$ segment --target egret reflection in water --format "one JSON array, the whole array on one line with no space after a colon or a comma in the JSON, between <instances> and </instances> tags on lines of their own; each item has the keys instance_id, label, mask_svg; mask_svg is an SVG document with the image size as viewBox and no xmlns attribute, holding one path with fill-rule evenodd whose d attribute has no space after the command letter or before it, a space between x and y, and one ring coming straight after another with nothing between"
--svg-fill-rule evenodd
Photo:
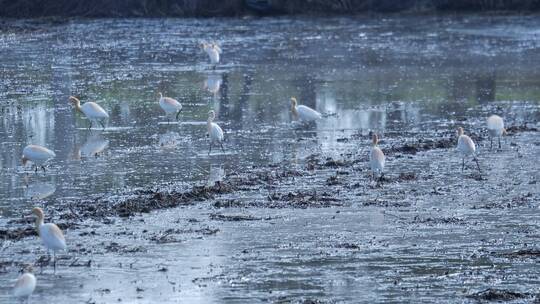
<instances>
[{"instance_id":1,"label":"egret reflection in water","mask_svg":"<svg viewBox=\"0 0 540 304\"><path fill-rule=\"evenodd\" d=\"M85 157L96 157L100 155L109 145L109 141L103 137L102 132L92 132L88 137L86 141L79 149L77 154L78 158Z\"/></svg>"},{"instance_id":2,"label":"egret reflection in water","mask_svg":"<svg viewBox=\"0 0 540 304\"><path fill-rule=\"evenodd\" d=\"M206 81L204 83L204 88L214 95L214 97L217 97L222 83L222 74L212 73L207 75Z\"/></svg>"},{"instance_id":3,"label":"egret reflection in water","mask_svg":"<svg viewBox=\"0 0 540 304\"><path fill-rule=\"evenodd\" d=\"M35 181L28 184L25 189L25 197L32 200L42 200L54 194L56 190L56 187L54 183L50 182L39 181Z\"/></svg>"},{"instance_id":4,"label":"egret reflection in water","mask_svg":"<svg viewBox=\"0 0 540 304\"><path fill-rule=\"evenodd\" d=\"M225 176L225 171L223 167L223 165L217 164L211 164L209 168L207 182L207 186L213 186L218 182L224 181L223 180Z\"/></svg>"}]
</instances>

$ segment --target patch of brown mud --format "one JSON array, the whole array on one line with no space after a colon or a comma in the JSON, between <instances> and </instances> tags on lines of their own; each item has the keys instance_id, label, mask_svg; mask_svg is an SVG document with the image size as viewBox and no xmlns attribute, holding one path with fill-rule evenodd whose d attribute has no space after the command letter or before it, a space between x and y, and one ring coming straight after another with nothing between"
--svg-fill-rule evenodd
<instances>
[{"instance_id":1,"label":"patch of brown mud","mask_svg":"<svg viewBox=\"0 0 540 304\"><path fill-rule=\"evenodd\" d=\"M472 298L476 300L483 301L495 301L499 302L504 301L510 301L522 299L531 298L532 296L531 294L527 293L516 292L508 290L500 289L488 288L488 289L468 295L467 297Z\"/></svg>"},{"instance_id":2,"label":"patch of brown mud","mask_svg":"<svg viewBox=\"0 0 540 304\"><path fill-rule=\"evenodd\" d=\"M509 201L491 202L480 206L473 206L472 209L503 209L526 208L536 208L535 202L539 199L529 192L524 194L517 196L513 198Z\"/></svg>"},{"instance_id":3,"label":"patch of brown mud","mask_svg":"<svg viewBox=\"0 0 540 304\"><path fill-rule=\"evenodd\" d=\"M540 249L534 248L529 248L527 249L523 249L515 251L510 252L498 253L497 255L502 257L513 258L540 258Z\"/></svg>"},{"instance_id":4,"label":"patch of brown mud","mask_svg":"<svg viewBox=\"0 0 540 304\"><path fill-rule=\"evenodd\" d=\"M37 236L38 234L32 223L30 227L10 229L0 229L0 240L20 240L20 239L32 236ZM77 224L64 222L56 224L63 230L70 228L75 228Z\"/></svg>"},{"instance_id":5,"label":"patch of brown mud","mask_svg":"<svg viewBox=\"0 0 540 304\"><path fill-rule=\"evenodd\" d=\"M297 192L279 193L274 192L267 197L270 202L266 207L273 208L278 208L291 207L298 208L321 207L341 206L340 200L333 195L326 192L318 193L314 191L310 193Z\"/></svg>"},{"instance_id":6,"label":"patch of brown mud","mask_svg":"<svg viewBox=\"0 0 540 304\"><path fill-rule=\"evenodd\" d=\"M263 218L245 214L225 214L215 213L210 215L210 219L220 221L250 221L269 220L273 218Z\"/></svg>"},{"instance_id":7,"label":"patch of brown mud","mask_svg":"<svg viewBox=\"0 0 540 304\"><path fill-rule=\"evenodd\" d=\"M432 218L433 217L422 218L418 216L414 216L412 223L415 224L437 225L463 225L467 224L465 220L456 217L452 217Z\"/></svg>"}]
</instances>

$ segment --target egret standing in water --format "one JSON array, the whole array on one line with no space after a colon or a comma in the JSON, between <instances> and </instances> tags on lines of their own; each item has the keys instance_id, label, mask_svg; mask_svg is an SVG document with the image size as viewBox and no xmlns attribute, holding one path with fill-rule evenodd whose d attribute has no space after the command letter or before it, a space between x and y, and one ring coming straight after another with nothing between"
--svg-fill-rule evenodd
<instances>
[{"instance_id":1,"label":"egret standing in water","mask_svg":"<svg viewBox=\"0 0 540 304\"><path fill-rule=\"evenodd\" d=\"M159 104L161 108L165 111L167 118L167 120L169 115L175 115L176 120L178 120L179 114L180 114L182 109L182 105L176 100L172 98L168 97L163 97L162 93L160 91L159 93L160 98L159 100Z\"/></svg>"},{"instance_id":2,"label":"egret standing in water","mask_svg":"<svg viewBox=\"0 0 540 304\"><path fill-rule=\"evenodd\" d=\"M81 107L81 101L77 98L73 96L69 97L70 102L74 105L76 109L84 114L90 122L88 129L92 128L92 122L97 121L105 130L105 126L104 122L110 117L105 110L95 102L85 102Z\"/></svg>"},{"instance_id":3,"label":"egret standing in water","mask_svg":"<svg viewBox=\"0 0 540 304\"><path fill-rule=\"evenodd\" d=\"M223 147L223 143L224 137L223 130L220 128L221 127L212 121L215 119L215 113L212 109L208 113L207 128L210 141L208 156L211 152L212 146L214 144L218 144L220 145L223 152L225 152Z\"/></svg>"},{"instance_id":4,"label":"egret standing in water","mask_svg":"<svg viewBox=\"0 0 540 304\"><path fill-rule=\"evenodd\" d=\"M63 233L59 227L53 223L44 224L44 214L42 209L38 207L33 207L32 212L36 217L36 229L44 245L47 249L47 251L52 250L53 252L53 261L54 269L56 272L56 251L62 250L66 250L66 244L65 239Z\"/></svg>"},{"instance_id":5,"label":"egret standing in water","mask_svg":"<svg viewBox=\"0 0 540 304\"><path fill-rule=\"evenodd\" d=\"M24 274L20 275L13 288L13 294L15 297L22 298L28 303L30 297L34 291L36 286L36 280L35 276L31 272L31 268L27 269L24 269Z\"/></svg>"},{"instance_id":6,"label":"egret standing in water","mask_svg":"<svg viewBox=\"0 0 540 304\"><path fill-rule=\"evenodd\" d=\"M220 60L220 55L222 52L221 48L216 44L218 43L212 43L202 42L200 46L208 55L212 64L214 69L219 62Z\"/></svg>"},{"instance_id":7,"label":"egret standing in water","mask_svg":"<svg viewBox=\"0 0 540 304\"><path fill-rule=\"evenodd\" d=\"M496 115L491 115L487 120L487 126L490 137L490 149L492 149L493 143L493 138L496 137L498 138L498 144L500 150L501 148L501 137L506 134L506 130L504 127L504 122L502 118L500 116Z\"/></svg>"},{"instance_id":8,"label":"egret standing in water","mask_svg":"<svg viewBox=\"0 0 540 304\"><path fill-rule=\"evenodd\" d=\"M22 163L24 167L28 161L32 161L35 166L35 172L37 173L39 167L41 167L44 172L46 171L45 167L45 163L56 156L54 152L42 146L36 145L28 145L23 149L22 158Z\"/></svg>"},{"instance_id":9,"label":"egret standing in water","mask_svg":"<svg viewBox=\"0 0 540 304\"><path fill-rule=\"evenodd\" d=\"M475 144L473 140L468 136L464 135L464 131L462 127L457 128L458 139L457 150L458 150L462 157L462 171L464 170L465 166L465 157L470 156L472 156L477 165L477 166L480 173L480 167L477 159L475 154L476 150Z\"/></svg>"},{"instance_id":10,"label":"egret standing in water","mask_svg":"<svg viewBox=\"0 0 540 304\"><path fill-rule=\"evenodd\" d=\"M371 167L373 179L375 179L377 173L380 173L380 179L382 180L384 172L385 160L385 156L383 152L378 146L378 144L379 140L377 135L373 133L372 140L372 146L369 157L370 167Z\"/></svg>"},{"instance_id":11,"label":"egret standing in water","mask_svg":"<svg viewBox=\"0 0 540 304\"><path fill-rule=\"evenodd\" d=\"M310 107L303 105L298 105L297 101L295 97L291 97L291 110L293 114L294 117L298 119L298 118L303 121L311 121L316 120L321 118L322 116L320 113L315 110L310 108Z\"/></svg>"}]
</instances>

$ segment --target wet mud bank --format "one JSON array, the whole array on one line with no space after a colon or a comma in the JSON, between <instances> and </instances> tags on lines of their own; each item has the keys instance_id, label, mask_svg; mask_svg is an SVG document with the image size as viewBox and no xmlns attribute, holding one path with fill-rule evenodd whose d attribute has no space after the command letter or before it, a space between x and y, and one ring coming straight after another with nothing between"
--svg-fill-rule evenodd
<instances>
[{"instance_id":1,"label":"wet mud bank","mask_svg":"<svg viewBox=\"0 0 540 304\"><path fill-rule=\"evenodd\" d=\"M441 284L450 286L458 281L470 281L461 298L473 301L496 301L535 300L536 290L517 288L499 288L496 284L486 289L474 282L485 271L495 278L503 274L489 271L502 260L502 265L536 263L539 251L528 239L535 228L519 228L528 236L509 239L509 245L494 250L492 240L479 238L468 244L444 246L423 234L434 229L466 235L468 230L497 229L476 214L485 210L517 210L535 208L539 200L537 165L521 168L521 173L493 167L502 157L505 161L530 160L539 152L538 131L535 127L510 127L502 150L489 150L489 138L481 134L470 134L482 149L480 155L482 171L478 173L472 165L461 172L459 156L454 155L455 137L451 132L413 136L414 140L390 133L386 134L381 145L388 157L388 173L380 180L372 180L367 163L367 148L362 148L356 153L345 153L339 158L313 153L297 164L281 163L253 167L245 172L231 172L212 185L195 185L188 188L184 185L166 184L93 199L65 201L58 205L45 206L49 220L57 223L72 241L68 254L61 257L59 264L75 271L97 271L106 256L119 260L152 253L154 246L168 246L201 240L219 239L237 225L248 225L252 228L288 222L295 212L320 213L314 210L326 210L312 220L333 226L333 235L317 236L317 241L296 244L278 243L271 246L276 251L282 246L319 252L321 261L348 259L370 259L385 252L397 258L395 267L405 268L407 256L416 250L425 250L431 246L448 253L456 250L469 255L463 258L462 267L437 265L425 270ZM3 250L13 250L13 254L30 252L19 246L30 240L35 243L36 235L31 217L11 220L8 224L14 228L0 228L0 238L5 243ZM389 222L381 227L383 233L368 234L369 239L347 236L354 228L338 229L340 220L352 220L364 212ZM385 279L379 283L386 287L386 280L393 281L381 293L381 299L386 293L406 295L425 283L424 278L404 273L394 275L381 270ZM222 266L215 274L195 276L192 283L202 288L227 281L242 285L250 281L226 273L235 273L234 266ZM252 260L267 261L271 257L242 242L237 253L242 264ZM1 260L0 272L9 273L30 263L15 257ZM192 216L167 223L154 221L164 213L181 214L190 209ZM31 264L40 269L51 266L51 258L39 253ZM258 296L271 301L299 302L298 296ZM347 140L358 147L366 144L369 137L352 134ZM167 274L174 264L158 264L150 274ZM327 295L304 300L324 303L333 296ZM142 293L149 286L138 282L134 287ZM446 210L444 204L456 204L460 211ZM131 262L131 269L141 269L145 264ZM107 293L95 291L93 297L107 297ZM419 255L419 260L430 259L428 255ZM144 241L132 242L133 236ZM261 278L257 286L269 278ZM473 270L475 264L481 265L479 269ZM529 190L518 191L519 186ZM118 289L108 289L113 294Z\"/></svg>"},{"instance_id":2,"label":"wet mud bank","mask_svg":"<svg viewBox=\"0 0 540 304\"><path fill-rule=\"evenodd\" d=\"M367 153L345 154L340 160L314 153L307 157L304 163L291 170L290 163L285 162L266 166L254 166L246 172L231 172L212 185L193 185L190 189L182 191L186 187L173 184L159 185L127 192L118 195L102 196L98 198L67 201L46 208L52 219L64 230L76 230L80 224L86 220L94 220L105 225L113 223L115 218L126 218L163 209L191 206L212 200L212 207L217 210L231 208L313 208L343 206L345 202L350 203L350 193L343 193L343 189L353 189L361 187L359 181L371 188L390 188L395 184L435 178L414 172L390 172L378 180L372 180L369 172ZM440 149L447 151L455 148L456 138L452 131L444 134L434 134L434 137L419 136L413 141L389 133L385 140L399 143L407 140L405 144L382 144L385 154L390 158L390 162L418 153ZM24 227L13 229L0 229L0 240L19 240L26 237L36 236L35 230L32 226L33 219L27 217L11 221L7 224ZM531 192L517 197L507 204L474 206L474 208L508 208L535 200ZM508 127L508 140L521 133L537 134L538 128L523 125ZM209 218L216 220L234 221L251 220L262 220L262 218L246 216L229 217L214 213ZM471 138L481 145L490 139L484 134L471 133ZM349 138L340 140L355 141L366 140L371 135L371 131L367 136L353 135ZM470 170L463 176L474 178L483 174ZM263 190L269 194L253 198L252 194ZM432 195L443 195L438 190L434 189ZM367 205L375 204L369 200L360 203ZM416 189L408 189L409 194ZM537 180L530 182L535 185ZM431 222L432 218L424 221ZM247 195L250 199L243 199ZM377 205L384 204L378 201Z\"/></svg>"}]
</instances>

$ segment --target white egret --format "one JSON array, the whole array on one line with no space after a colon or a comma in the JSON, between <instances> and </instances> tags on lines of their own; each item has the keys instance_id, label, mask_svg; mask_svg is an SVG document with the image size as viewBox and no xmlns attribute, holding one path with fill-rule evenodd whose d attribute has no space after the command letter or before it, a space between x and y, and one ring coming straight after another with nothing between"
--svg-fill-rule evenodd
<instances>
[{"instance_id":1,"label":"white egret","mask_svg":"<svg viewBox=\"0 0 540 304\"><path fill-rule=\"evenodd\" d=\"M13 288L13 296L20 298L24 298L27 303L29 298L35 290L36 284L36 280L35 276L31 273L31 269L25 269L23 274L19 276Z\"/></svg>"},{"instance_id":2,"label":"white egret","mask_svg":"<svg viewBox=\"0 0 540 304\"><path fill-rule=\"evenodd\" d=\"M42 209L38 207L33 207L32 212L36 217L36 229L44 245L48 251L51 250L53 251L53 262L55 272L56 270L56 251L62 250L66 250L66 244L64 236L62 230L58 226L53 223L44 224L44 214Z\"/></svg>"},{"instance_id":3,"label":"white egret","mask_svg":"<svg viewBox=\"0 0 540 304\"><path fill-rule=\"evenodd\" d=\"M218 144L220 145L223 152L225 152L223 146L224 134L222 129L215 123L213 121L215 118L215 112L212 110L208 111L207 129L210 140L210 145L208 154L212 153L211 152L212 146L214 144Z\"/></svg>"},{"instance_id":4,"label":"white egret","mask_svg":"<svg viewBox=\"0 0 540 304\"><path fill-rule=\"evenodd\" d=\"M378 146L378 144L379 140L377 135L373 133L372 139L372 143L373 145L370 152L369 159L370 166L372 171L372 175L375 180L375 178L377 173L380 173L380 178L382 179L383 178L385 162L385 156L383 152Z\"/></svg>"},{"instance_id":5,"label":"white egret","mask_svg":"<svg viewBox=\"0 0 540 304\"><path fill-rule=\"evenodd\" d=\"M320 113L315 110L310 108L310 107L303 105L298 105L297 101L295 97L291 97L291 110L294 116L299 119L305 121L311 121L316 120L321 118L322 116Z\"/></svg>"},{"instance_id":6,"label":"white egret","mask_svg":"<svg viewBox=\"0 0 540 304\"><path fill-rule=\"evenodd\" d=\"M487 124L488 132L490 136L490 149L492 149L493 143L493 138L496 137L498 138L498 145L500 150L501 148L501 137L506 134L506 130L504 127L504 123L503 118L497 115L491 115L487 120Z\"/></svg>"},{"instance_id":7,"label":"white egret","mask_svg":"<svg viewBox=\"0 0 540 304\"><path fill-rule=\"evenodd\" d=\"M178 120L179 114L180 114L182 109L182 105L176 100L172 98L168 97L163 97L162 93L160 91L159 94L160 98L159 100L159 104L162 109L163 109L167 116L170 115L175 115L176 120Z\"/></svg>"},{"instance_id":8,"label":"white egret","mask_svg":"<svg viewBox=\"0 0 540 304\"><path fill-rule=\"evenodd\" d=\"M22 158L22 163L24 167L29 160L35 165L35 173L40 166L45 173L45 163L56 156L54 152L42 146L38 145L28 145L23 149Z\"/></svg>"},{"instance_id":9,"label":"white egret","mask_svg":"<svg viewBox=\"0 0 540 304\"><path fill-rule=\"evenodd\" d=\"M221 48L216 44L218 43L212 43L202 42L200 46L208 55L210 59L212 65L214 65L214 69L220 60L220 55L222 52Z\"/></svg>"},{"instance_id":10,"label":"white egret","mask_svg":"<svg viewBox=\"0 0 540 304\"><path fill-rule=\"evenodd\" d=\"M476 147L474 141L469 137L470 136L464 135L464 131L462 127L457 128L458 139L457 150L458 150L462 157L462 171L464 170L465 164L465 157L470 156L472 156L477 165L479 171L480 171L480 167L477 159L475 154L476 152Z\"/></svg>"},{"instance_id":11,"label":"white egret","mask_svg":"<svg viewBox=\"0 0 540 304\"><path fill-rule=\"evenodd\" d=\"M70 102L74 105L77 110L81 112L87 117L90 122L88 129L92 128L92 121L100 122L99 123L105 130L105 126L104 122L110 117L105 110L95 102L85 102L81 107L81 101L77 98L73 96L69 97Z\"/></svg>"}]
</instances>

